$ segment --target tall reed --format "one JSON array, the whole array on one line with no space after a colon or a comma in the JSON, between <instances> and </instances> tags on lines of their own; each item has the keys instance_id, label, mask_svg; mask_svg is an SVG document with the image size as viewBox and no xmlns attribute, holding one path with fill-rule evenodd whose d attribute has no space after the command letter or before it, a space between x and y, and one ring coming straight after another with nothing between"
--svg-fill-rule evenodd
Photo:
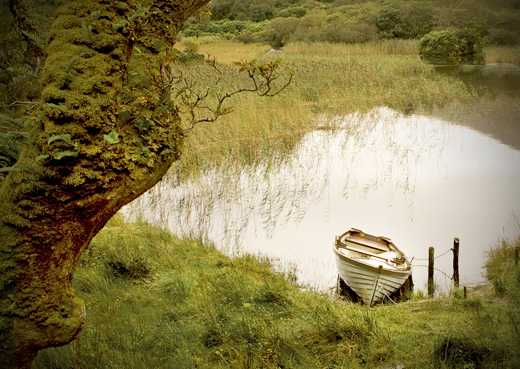
<instances>
[{"instance_id":1,"label":"tall reed","mask_svg":"<svg viewBox=\"0 0 520 369\"><path fill-rule=\"evenodd\" d=\"M299 42L289 44L286 48L288 52L304 54L316 54L332 56L341 55L379 55L383 54L390 55L419 55L419 42L416 40L397 40L388 40L355 44L347 44L320 42L311 43Z\"/></svg>"}]
</instances>

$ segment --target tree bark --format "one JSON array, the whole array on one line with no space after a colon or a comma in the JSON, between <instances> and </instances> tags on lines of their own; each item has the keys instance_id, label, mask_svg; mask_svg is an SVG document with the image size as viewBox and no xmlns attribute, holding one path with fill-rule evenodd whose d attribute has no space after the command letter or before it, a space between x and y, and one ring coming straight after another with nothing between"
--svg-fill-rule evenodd
<instances>
[{"instance_id":1,"label":"tree bark","mask_svg":"<svg viewBox=\"0 0 520 369\"><path fill-rule=\"evenodd\" d=\"M163 90L145 78L148 64L145 59L138 60L133 57L136 46L153 61L172 45L183 22L209 0L133 1L78 0L61 2L50 32L46 58L41 78L44 87L39 110L30 122L32 143L21 152L18 161L0 185L0 368L29 367L40 349L68 344L79 334L87 312L82 301L74 295L72 280L80 258L93 237L120 208L140 195L160 180L174 161L178 159L185 134L175 102L169 99L159 102L152 98ZM140 76L144 82L133 83L130 71ZM148 125L138 125L140 119Z\"/></svg>"}]
</instances>

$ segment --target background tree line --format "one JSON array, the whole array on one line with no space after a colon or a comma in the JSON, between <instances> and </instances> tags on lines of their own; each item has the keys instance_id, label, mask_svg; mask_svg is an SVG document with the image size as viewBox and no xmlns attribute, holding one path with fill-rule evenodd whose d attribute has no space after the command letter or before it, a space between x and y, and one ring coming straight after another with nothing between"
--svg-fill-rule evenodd
<instances>
[{"instance_id":1,"label":"background tree line","mask_svg":"<svg viewBox=\"0 0 520 369\"><path fill-rule=\"evenodd\" d=\"M487 44L512 46L520 44L520 0L484 0L480 1L464 0L322 0L213 0L210 6L211 16L201 22L194 18L187 21L180 35L187 37L197 37L213 35L228 39L234 39L244 42L266 42L275 47L282 47L286 42L297 41L313 42L318 41L341 43L360 43L390 38L411 39L419 39L432 31L441 31L449 28L464 29L472 29L482 37Z\"/></svg>"}]
</instances>

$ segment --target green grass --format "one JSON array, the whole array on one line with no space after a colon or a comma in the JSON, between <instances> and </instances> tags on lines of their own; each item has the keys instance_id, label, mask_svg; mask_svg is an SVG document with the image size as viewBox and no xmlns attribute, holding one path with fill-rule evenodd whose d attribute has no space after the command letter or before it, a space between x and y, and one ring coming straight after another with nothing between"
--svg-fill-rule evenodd
<instances>
[{"instance_id":1,"label":"green grass","mask_svg":"<svg viewBox=\"0 0 520 369\"><path fill-rule=\"evenodd\" d=\"M506 241L492 252L487 267L493 284L500 280L499 295L495 295L490 285L474 291L464 300L461 291L454 291L448 299L424 299L418 294L411 301L397 305L380 305L373 308L341 301L334 296L303 290L288 281L293 277L274 273L268 260L247 255L231 258L197 240L181 240L166 232L143 223L125 224L120 217L115 217L93 241L75 276L74 288L87 305L87 317L84 329L76 341L66 346L42 351L35 362L34 368L350 368L432 368L436 367L459 368L519 368L520 347L519 268L510 262L513 243Z\"/></svg>"}]
</instances>

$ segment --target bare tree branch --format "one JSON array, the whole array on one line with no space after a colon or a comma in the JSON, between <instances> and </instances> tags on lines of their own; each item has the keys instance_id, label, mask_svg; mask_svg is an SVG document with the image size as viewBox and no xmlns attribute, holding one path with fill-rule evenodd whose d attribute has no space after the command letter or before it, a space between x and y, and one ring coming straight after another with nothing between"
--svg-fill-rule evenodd
<instances>
[{"instance_id":1,"label":"bare tree branch","mask_svg":"<svg viewBox=\"0 0 520 369\"><path fill-rule=\"evenodd\" d=\"M272 97L277 95L287 88L292 81L293 75L291 71L286 81L281 86L277 86L275 82L281 77L277 72L281 64L279 60L263 63L253 59L253 61L236 63L236 65L240 67L239 72L246 72L252 84L252 87L244 87L222 94L216 92L216 102L214 107L204 106L199 106L200 103L208 98L210 90L206 90L206 93L202 95L195 92L192 87L186 89L189 93L183 94L182 99L183 103L188 109L188 113L190 117L189 123L189 127L184 131L187 136L195 126L200 123L210 123L215 121L220 117L233 111L228 107L224 107L224 104L227 100L235 95L246 92L255 92L260 96ZM201 118L197 118L196 109L206 109L212 114ZM214 60L207 62L221 74ZM220 77L215 84L215 87L220 81Z\"/></svg>"}]
</instances>

